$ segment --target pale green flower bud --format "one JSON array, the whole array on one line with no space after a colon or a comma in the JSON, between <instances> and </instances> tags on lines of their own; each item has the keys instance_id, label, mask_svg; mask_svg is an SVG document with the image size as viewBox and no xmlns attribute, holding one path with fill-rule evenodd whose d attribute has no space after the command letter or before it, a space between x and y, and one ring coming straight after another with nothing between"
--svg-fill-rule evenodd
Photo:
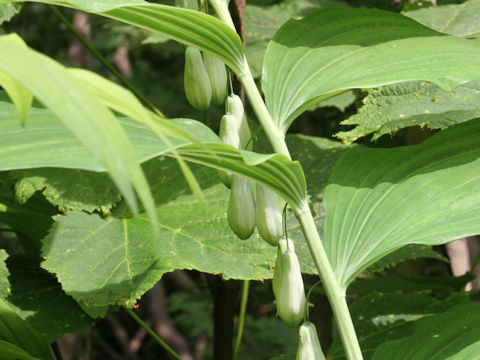
<instances>
[{"instance_id":1,"label":"pale green flower bud","mask_svg":"<svg viewBox=\"0 0 480 360\"><path fill-rule=\"evenodd\" d=\"M255 229L255 202L252 187L248 179L235 175L233 175L230 197L228 208L228 222L230 227L237 236L241 239L247 239L251 236Z\"/></svg>"},{"instance_id":2,"label":"pale green flower bud","mask_svg":"<svg viewBox=\"0 0 480 360\"><path fill-rule=\"evenodd\" d=\"M317 332L314 324L310 322L305 322L300 326L299 331L299 345L297 353L296 360L325 360L325 357L322 351Z\"/></svg>"},{"instance_id":3,"label":"pale green flower bud","mask_svg":"<svg viewBox=\"0 0 480 360\"><path fill-rule=\"evenodd\" d=\"M224 63L216 57L207 53L204 53L203 56L204 63L210 80L212 91L212 102L217 105L220 105L224 103L227 92L227 72Z\"/></svg>"},{"instance_id":4,"label":"pale green flower bud","mask_svg":"<svg viewBox=\"0 0 480 360\"><path fill-rule=\"evenodd\" d=\"M192 47L187 47L185 54L184 86L187 99L190 104L199 111L205 111L209 107L212 95L212 91L209 78L206 70L203 61L200 51L196 48Z\"/></svg>"},{"instance_id":5,"label":"pale green flower bud","mask_svg":"<svg viewBox=\"0 0 480 360\"><path fill-rule=\"evenodd\" d=\"M278 195L273 191L257 183L256 188L256 197L255 208L256 226L261 237L270 244L277 247L279 239L283 236L282 221L282 207Z\"/></svg>"},{"instance_id":6,"label":"pale green flower bud","mask_svg":"<svg viewBox=\"0 0 480 360\"><path fill-rule=\"evenodd\" d=\"M293 243L291 240L282 237L279 241L276 261L273 279L273 289L276 301L277 313L282 320L288 325L292 327L298 326L303 319L306 301L302 276L298 259L295 253Z\"/></svg>"},{"instance_id":7,"label":"pale green flower bud","mask_svg":"<svg viewBox=\"0 0 480 360\"><path fill-rule=\"evenodd\" d=\"M245 114L243 104L239 96L234 94L227 97L227 103L226 108L228 113L232 114L237 119L238 123L238 130L240 138L241 144L241 149L253 150L253 145L251 140L251 133Z\"/></svg>"},{"instance_id":8,"label":"pale green flower bud","mask_svg":"<svg viewBox=\"0 0 480 360\"><path fill-rule=\"evenodd\" d=\"M237 120L233 115L227 114L222 117L220 124L219 135L220 139L221 137L222 142L233 146L238 149L240 146L240 140L237 129ZM218 174L221 181L229 188L231 188L232 180L232 172L220 171L219 169Z\"/></svg>"}]
</instances>

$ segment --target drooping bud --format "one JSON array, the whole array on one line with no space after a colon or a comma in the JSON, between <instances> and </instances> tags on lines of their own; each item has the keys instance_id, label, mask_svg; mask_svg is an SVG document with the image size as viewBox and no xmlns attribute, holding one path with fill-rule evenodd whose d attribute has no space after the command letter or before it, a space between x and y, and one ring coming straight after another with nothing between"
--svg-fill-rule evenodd
<instances>
[{"instance_id":1,"label":"drooping bud","mask_svg":"<svg viewBox=\"0 0 480 360\"><path fill-rule=\"evenodd\" d=\"M239 238L243 240L247 239L251 236L255 229L255 202L252 187L248 179L233 174L228 210L228 222L230 227Z\"/></svg>"},{"instance_id":2,"label":"drooping bud","mask_svg":"<svg viewBox=\"0 0 480 360\"><path fill-rule=\"evenodd\" d=\"M216 57L207 53L204 53L203 56L204 63L210 80L212 91L212 102L217 105L220 105L224 103L227 91L227 72L224 63Z\"/></svg>"},{"instance_id":3,"label":"drooping bud","mask_svg":"<svg viewBox=\"0 0 480 360\"><path fill-rule=\"evenodd\" d=\"M219 136L222 142L233 146L238 149L240 146L240 140L237 129L237 120L233 115L227 114L222 117L220 124ZM221 181L229 188L231 188L232 180L232 173L227 171L223 171L219 170L218 173Z\"/></svg>"},{"instance_id":4,"label":"drooping bud","mask_svg":"<svg viewBox=\"0 0 480 360\"><path fill-rule=\"evenodd\" d=\"M241 145L241 149L252 150L253 148L253 144L251 140L251 132L246 118L242 101L238 95L233 94L227 97L227 113L234 115L238 122L238 130L240 138Z\"/></svg>"},{"instance_id":5,"label":"drooping bud","mask_svg":"<svg viewBox=\"0 0 480 360\"><path fill-rule=\"evenodd\" d=\"M306 301L302 276L298 259L295 253L293 243L290 239L281 238L278 244L278 248L273 279L273 291L276 299L277 313L282 320L288 325L292 327L298 326L303 319Z\"/></svg>"},{"instance_id":6,"label":"drooping bud","mask_svg":"<svg viewBox=\"0 0 480 360\"><path fill-rule=\"evenodd\" d=\"M257 183L256 188L256 198L255 207L256 225L260 236L266 241L273 246L277 246L279 239L283 236L282 221L282 207L278 195L273 191Z\"/></svg>"},{"instance_id":7,"label":"drooping bud","mask_svg":"<svg viewBox=\"0 0 480 360\"><path fill-rule=\"evenodd\" d=\"M314 324L310 322L305 322L300 326L299 331L299 344L297 353L296 360L325 360L325 357L322 351L317 332Z\"/></svg>"},{"instance_id":8,"label":"drooping bud","mask_svg":"<svg viewBox=\"0 0 480 360\"><path fill-rule=\"evenodd\" d=\"M185 54L184 86L187 99L190 104L199 111L205 111L209 107L212 95L212 91L209 78L206 70L203 61L200 51L196 48L192 47L187 47Z\"/></svg>"}]
</instances>

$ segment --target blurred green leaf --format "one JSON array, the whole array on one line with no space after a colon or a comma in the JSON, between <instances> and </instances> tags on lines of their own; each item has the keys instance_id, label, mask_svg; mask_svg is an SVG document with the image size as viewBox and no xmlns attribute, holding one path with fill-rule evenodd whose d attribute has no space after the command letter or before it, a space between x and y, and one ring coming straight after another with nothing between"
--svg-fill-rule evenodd
<instances>
[{"instance_id":1,"label":"blurred green leaf","mask_svg":"<svg viewBox=\"0 0 480 360\"><path fill-rule=\"evenodd\" d=\"M6 266L5 262L8 256L8 255L5 250L1 249L0 250L0 298L3 299L10 294L10 283L8 279L10 273L9 272L7 267Z\"/></svg>"},{"instance_id":2,"label":"blurred green leaf","mask_svg":"<svg viewBox=\"0 0 480 360\"><path fill-rule=\"evenodd\" d=\"M441 360L452 359L450 360L478 359L480 352L480 304L471 302L467 302L456 306L441 314L429 316L419 320L413 324L411 333L404 338L384 343L379 348L374 354L372 360L378 360L389 359L393 360L408 359Z\"/></svg>"},{"instance_id":3,"label":"blurred green leaf","mask_svg":"<svg viewBox=\"0 0 480 360\"><path fill-rule=\"evenodd\" d=\"M468 303L469 299L466 293L454 293L445 300L439 300L424 291L407 293L397 292L384 294L377 292L372 292L356 301L350 305L350 310L362 351L365 360L371 359L376 349L388 340L400 339L411 334L417 323L433 314L444 312L453 306L464 303ZM346 360L339 337L332 345L327 354L335 360ZM398 359L418 359L406 356ZM391 359L391 356L387 356L379 359ZM428 358L417 358L427 360ZM430 335L435 334L431 331Z\"/></svg>"},{"instance_id":4,"label":"blurred green leaf","mask_svg":"<svg viewBox=\"0 0 480 360\"><path fill-rule=\"evenodd\" d=\"M20 10L21 9L21 5L17 4L8 3L0 5L0 25L4 22L10 21Z\"/></svg>"},{"instance_id":5,"label":"blurred green leaf","mask_svg":"<svg viewBox=\"0 0 480 360\"><path fill-rule=\"evenodd\" d=\"M1 340L0 341L0 358L4 360L39 360L39 358L35 357L33 357L19 347L11 343Z\"/></svg>"}]
</instances>

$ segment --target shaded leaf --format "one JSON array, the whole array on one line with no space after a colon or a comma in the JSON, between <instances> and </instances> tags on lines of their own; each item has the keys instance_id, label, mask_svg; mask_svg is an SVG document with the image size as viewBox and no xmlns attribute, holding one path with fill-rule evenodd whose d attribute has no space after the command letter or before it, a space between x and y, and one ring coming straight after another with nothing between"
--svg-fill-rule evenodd
<instances>
[{"instance_id":1,"label":"shaded leaf","mask_svg":"<svg viewBox=\"0 0 480 360\"><path fill-rule=\"evenodd\" d=\"M410 260L422 258L426 258L435 259L443 261L448 262L448 259L443 256L438 252L431 248L430 246L414 244L410 244L403 247L391 253L380 259L373 264L364 271L364 273L373 273L383 271L398 264L407 260Z\"/></svg>"},{"instance_id":2,"label":"shaded leaf","mask_svg":"<svg viewBox=\"0 0 480 360\"><path fill-rule=\"evenodd\" d=\"M373 292L353 303L350 307L351 314L363 354L365 360L371 359L376 349L388 340L398 339L410 335L414 326L423 318L430 318L426 315L440 313L458 304L468 303L469 299L466 293L455 293L444 300L439 300L425 292L413 292L406 294L398 292L385 294ZM327 353L335 360L345 359L340 339L336 339ZM379 359L391 359L390 355ZM401 359L409 359L412 357L401 357Z\"/></svg>"},{"instance_id":3,"label":"shaded leaf","mask_svg":"<svg viewBox=\"0 0 480 360\"><path fill-rule=\"evenodd\" d=\"M40 191L45 198L52 204L58 207L61 212L72 210L83 210L91 213L96 210L106 215L110 214L111 210L121 199L121 195L106 173L89 172L71 169L53 168L39 168L41 169L22 170L9 172L9 177L16 180L15 185L15 198L19 204L23 204L34 195L35 191Z\"/></svg>"},{"instance_id":4,"label":"shaded leaf","mask_svg":"<svg viewBox=\"0 0 480 360\"><path fill-rule=\"evenodd\" d=\"M65 335L86 327L92 324L92 320L85 314L74 300L63 292L59 283L49 274L39 266L39 260L33 257L21 256L13 256L8 260L8 265L11 275L9 279L11 283L11 293L6 300L12 309L42 338L44 342L48 344Z\"/></svg>"},{"instance_id":5,"label":"shaded leaf","mask_svg":"<svg viewBox=\"0 0 480 360\"><path fill-rule=\"evenodd\" d=\"M476 81L461 86L451 91L445 91L435 85L423 82L410 82L392 85L377 89L368 90L368 96L363 99L364 106L360 108L359 112L341 123L343 125L357 125L353 130L337 133L336 136L346 143L350 143L362 137L373 133L372 141L385 134L392 134L405 127L418 126L434 129L442 129L455 124L471 120L480 116L480 82Z\"/></svg>"},{"instance_id":6,"label":"shaded leaf","mask_svg":"<svg viewBox=\"0 0 480 360\"><path fill-rule=\"evenodd\" d=\"M480 20L477 15L480 10L480 0L468 0L461 4L429 7L429 8L406 12L403 14L437 31L448 34L470 38L480 36Z\"/></svg>"},{"instance_id":7,"label":"shaded leaf","mask_svg":"<svg viewBox=\"0 0 480 360\"><path fill-rule=\"evenodd\" d=\"M266 52L262 85L267 105L275 123L285 131L296 117L316 103L348 89L376 87L404 81L421 80L431 81L445 89L451 89L467 81L480 78L480 49L478 42L441 34L421 25L407 17L394 13L371 9L330 8L317 11L298 21L290 20L277 32Z\"/></svg>"},{"instance_id":8,"label":"shaded leaf","mask_svg":"<svg viewBox=\"0 0 480 360\"><path fill-rule=\"evenodd\" d=\"M10 308L4 300L0 299L0 341L7 342L17 346L33 356L43 359L51 359L49 344L45 343L43 338L38 334Z\"/></svg>"},{"instance_id":9,"label":"shaded leaf","mask_svg":"<svg viewBox=\"0 0 480 360\"><path fill-rule=\"evenodd\" d=\"M480 233L479 207L480 183L478 176L480 169L480 121L470 121L445 130L429 138L420 145L388 149L353 149L344 154L335 166L326 189L324 201L326 216L325 247L340 285L346 287L358 273L388 253L405 245L414 243L431 245L445 243L463 237Z\"/></svg>"},{"instance_id":10,"label":"shaded leaf","mask_svg":"<svg viewBox=\"0 0 480 360\"><path fill-rule=\"evenodd\" d=\"M0 357L4 360L39 360L39 359L30 355L19 347L6 341L0 340Z\"/></svg>"},{"instance_id":11,"label":"shaded leaf","mask_svg":"<svg viewBox=\"0 0 480 360\"><path fill-rule=\"evenodd\" d=\"M478 359L480 352L480 304L469 302L456 306L441 314L429 316L419 320L413 325L412 332L405 338L384 343L380 347L374 354L372 360L389 359L395 360L400 359L414 359L436 360L453 359L457 360L466 359Z\"/></svg>"},{"instance_id":12,"label":"shaded leaf","mask_svg":"<svg viewBox=\"0 0 480 360\"><path fill-rule=\"evenodd\" d=\"M3 299L10 294L10 283L8 279L9 275L9 272L6 266L5 262L8 256L8 255L5 250L1 249L0 250L0 298Z\"/></svg>"}]
</instances>

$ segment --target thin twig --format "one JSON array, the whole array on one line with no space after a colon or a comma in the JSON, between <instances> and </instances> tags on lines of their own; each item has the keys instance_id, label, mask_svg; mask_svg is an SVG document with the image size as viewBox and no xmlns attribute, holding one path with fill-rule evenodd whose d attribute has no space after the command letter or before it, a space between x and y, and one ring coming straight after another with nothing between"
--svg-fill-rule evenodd
<instances>
[{"instance_id":1,"label":"thin twig","mask_svg":"<svg viewBox=\"0 0 480 360\"><path fill-rule=\"evenodd\" d=\"M142 327L152 336L154 340L158 342L164 349L172 355L175 359L182 360L180 356L166 343L151 329L148 325L129 308L125 308L125 309L130 316Z\"/></svg>"}]
</instances>

